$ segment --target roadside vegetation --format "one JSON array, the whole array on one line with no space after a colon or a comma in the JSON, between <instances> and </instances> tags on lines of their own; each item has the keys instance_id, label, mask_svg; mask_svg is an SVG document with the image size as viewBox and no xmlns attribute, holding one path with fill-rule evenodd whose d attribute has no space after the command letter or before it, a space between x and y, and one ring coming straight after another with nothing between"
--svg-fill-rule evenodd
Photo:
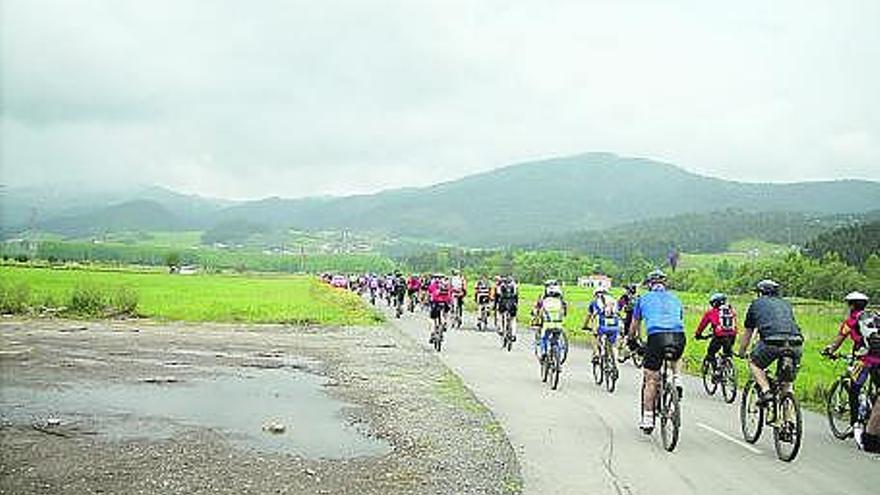
<instances>
[{"instance_id":1,"label":"roadside vegetation","mask_svg":"<svg viewBox=\"0 0 880 495\"><path fill-rule=\"evenodd\" d=\"M268 275L170 275L162 271L102 270L70 268L37 268L5 265L0 268L0 309L4 313L29 314L44 314L91 318L140 316L165 320L332 325L368 325L380 322L382 318L355 295L328 287L310 276Z\"/></svg>"}]
</instances>

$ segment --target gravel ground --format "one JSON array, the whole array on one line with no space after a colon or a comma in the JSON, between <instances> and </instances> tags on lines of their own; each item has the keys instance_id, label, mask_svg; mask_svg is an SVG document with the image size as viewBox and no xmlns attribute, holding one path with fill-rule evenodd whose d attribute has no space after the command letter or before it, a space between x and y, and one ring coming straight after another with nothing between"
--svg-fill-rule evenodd
<instances>
[{"instance_id":1,"label":"gravel ground","mask_svg":"<svg viewBox=\"0 0 880 495\"><path fill-rule=\"evenodd\" d=\"M61 417L61 425L45 425L50 413L25 421L4 410L0 434L0 493L214 494L336 493L379 494L516 493L521 487L520 467L503 431L492 416L431 353L422 349L393 327L347 328L308 328L281 326L161 324L147 321L113 322L83 322L58 320L8 321L0 322L0 395L5 387L68 389L82 383L133 384L156 378L173 382L160 385L170 387L236 370L259 368L296 368L327 377L325 392L348 403L344 420L389 445L388 454L337 460L305 458L294 454L268 452L234 443L222 431L197 425L174 425L174 434L163 438L114 438L105 431L118 418L109 413ZM141 427L163 420L154 418L127 418ZM304 425L294 425L289 436Z\"/></svg>"}]
</instances>

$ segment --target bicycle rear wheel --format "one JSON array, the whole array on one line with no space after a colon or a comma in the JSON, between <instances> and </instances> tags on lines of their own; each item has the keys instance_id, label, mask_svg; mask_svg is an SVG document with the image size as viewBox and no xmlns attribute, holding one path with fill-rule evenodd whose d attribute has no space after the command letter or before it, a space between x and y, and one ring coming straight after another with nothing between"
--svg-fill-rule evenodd
<instances>
[{"instance_id":1,"label":"bicycle rear wheel","mask_svg":"<svg viewBox=\"0 0 880 495\"><path fill-rule=\"evenodd\" d=\"M744 387L742 394L740 412L741 429L745 441L753 444L760 438L764 423L764 409L758 405L758 388L753 380L749 380Z\"/></svg>"},{"instance_id":2,"label":"bicycle rear wheel","mask_svg":"<svg viewBox=\"0 0 880 495\"><path fill-rule=\"evenodd\" d=\"M612 344L606 338L605 345L605 349L603 357L604 363L603 368L604 370L606 390L610 393L615 392L617 377L617 368L616 363L613 357Z\"/></svg>"},{"instance_id":3,"label":"bicycle rear wheel","mask_svg":"<svg viewBox=\"0 0 880 495\"><path fill-rule=\"evenodd\" d=\"M783 392L779 398L777 426L774 429L774 443L778 458L783 461L790 462L795 459L800 449L803 431L802 413L798 402L794 396L788 392Z\"/></svg>"},{"instance_id":4,"label":"bicycle rear wheel","mask_svg":"<svg viewBox=\"0 0 880 495\"><path fill-rule=\"evenodd\" d=\"M681 422L680 399L679 395L675 388L671 382L666 382L663 386L660 411L661 417L661 433L664 449L669 452L674 451L679 440Z\"/></svg>"},{"instance_id":5,"label":"bicycle rear wheel","mask_svg":"<svg viewBox=\"0 0 880 495\"><path fill-rule=\"evenodd\" d=\"M851 413L849 401L850 380L846 378L839 378L832 386L826 402L826 413L831 431L835 438L842 440L849 438L853 435L853 430L851 418Z\"/></svg>"},{"instance_id":6,"label":"bicycle rear wheel","mask_svg":"<svg viewBox=\"0 0 880 495\"><path fill-rule=\"evenodd\" d=\"M559 385L560 378L561 372L561 366L560 351L558 345L555 345L551 353L551 362L552 370L551 368L552 375L551 390L557 390Z\"/></svg>"},{"instance_id":7,"label":"bicycle rear wheel","mask_svg":"<svg viewBox=\"0 0 880 495\"><path fill-rule=\"evenodd\" d=\"M721 377L722 394L726 403L731 404L735 402L737 394L737 373L735 367L729 358L724 358L722 362Z\"/></svg>"}]
</instances>

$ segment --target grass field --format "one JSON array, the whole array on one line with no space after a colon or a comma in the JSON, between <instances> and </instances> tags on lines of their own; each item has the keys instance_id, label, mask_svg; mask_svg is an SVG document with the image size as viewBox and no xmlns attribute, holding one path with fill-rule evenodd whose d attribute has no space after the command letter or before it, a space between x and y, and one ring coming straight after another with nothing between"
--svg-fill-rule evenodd
<instances>
[{"instance_id":1,"label":"grass field","mask_svg":"<svg viewBox=\"0 0 880 495\"><path fill-rule=\"evenodd\" d=\"M277 275L169 275L164 272L104 271L72 269L29 268L4 266L0 270L1 283L16 285L25 284L29 289L31 305L63 305L77 287L104 287L112 289L123 287L136 292L138 299L137 311L140 316L168 320L343 325L356 325L371 324L381 321L381 317L351 293L330 288L313 277Z\"/></svg>"},{"instance_id":2,"label":"grass field","mask_svg":"<svg viewBox=\"0 0 880 495\"><path fill-rule=\"evenodd\" d=\"M798 396L814 408L824 400L824 393L837 377L843 364L830 362L819 355L820 350L832 340L845 313L844 305L796 298L790 300L794 306L796 317L805 337L804 357L796 385ZM708 294L684 293L678 293L685 307L685 324L688 341L685 354L688 372L698 373L708 342L694 340L692 336L707 306ZM564 324L571 341L585 343L589 338L581 329L589 302L592 298L592 291L578 287L567 287L565 291L570 310ZM529 324L529 311L542 290L541 286L522 284L520 288L520 309L517 321L523 329ZM740 326L752 296L735 296L730 299L740 317ZM744 361L736 360L740 379L743 384L748 376Z\"/></svg>"}]
</instances>

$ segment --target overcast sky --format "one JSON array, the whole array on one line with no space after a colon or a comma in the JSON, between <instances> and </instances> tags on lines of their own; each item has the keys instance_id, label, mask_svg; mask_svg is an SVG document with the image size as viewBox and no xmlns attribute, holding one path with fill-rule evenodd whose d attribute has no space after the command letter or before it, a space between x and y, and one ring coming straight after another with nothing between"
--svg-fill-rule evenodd
<instances>
[{"instance_id":1,"label":"overcast sky","mask_svg":"<svg viewBox=\"0 0 880 495\"><path fill-rule=\"evenodd\" d=\"M594 151L661 159L702 174L742 180L783 181L839 178L880 178L880 1L641 1L309 1L117 0L95 1L0 0L0 104L0 182L13 185L63 181L158 184L184 191L233 198L351 193L395 186L427 184L530 159Z\"/></svg>"}]
</instances>

